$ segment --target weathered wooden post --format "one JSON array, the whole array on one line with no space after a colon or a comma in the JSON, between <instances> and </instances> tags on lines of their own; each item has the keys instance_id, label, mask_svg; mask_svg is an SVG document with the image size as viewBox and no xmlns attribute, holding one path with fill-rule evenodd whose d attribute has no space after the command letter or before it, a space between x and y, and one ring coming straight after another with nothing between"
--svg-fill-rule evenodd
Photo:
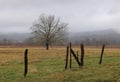
<instances>
[{"instance_id":1,"label":"weathered wooden post","mask_svg":"<svg viewBox=\"0 0 120 82\"><path fill-rule=\"evenodd\" d=\"M103 63L102 62L102 60L104 52L105 44L103 44L103 45L100 58L99 64Z\"/></svg>"},{"instance_id":2,"label":"weathered wooden post","mask_svg":"<svg viewBox=\"0 0 120 82\"><path fill-rule=\"evenodd\" d=\"M24 77L26 77L28 70L28 49L25 49L24 58Z\"/></svg>"},{"instance_id":3,"label":"weathered wooden post","mask_svg":"<svg viewBox=\"0 0 120 82\"><path fill-rule=\"evenodd\" d=\"M69 65L70 69L72 65L72 59L71 48L71 42L70 44L70 67Z\"/></svg>"},{"instance_id":4,"label":"weathered wooden post","mask_svg":"<svg viewBox=\"0 0 120 82\"><path fill-rule=\"evenodd\" d=\"M84 46L82 42L81 47L81 60L80 58L81 62L81 66L84 66Z\"/></svg>"},{"instance_id":5,"label":"weathered wooden post","mask_svg":"<svg viewBox=\"0 0 120 82\"><path fill-rule=\"evenodd\" d=\"M65 69L67 69L68 63L68 57L69 51L69 47L67 45L66 54L66 60Z\"/></svg>"},{"instance_id":6,"label":"weathered wooden post","mask_svg":"<svg viewBox=\"0 0 120 82\"><path fill-rule=\"evenodd\" d=\"M72 49L71 50L71 54L73 54L73 56L77 62L80 67L80 63L76 55Z\"/></svg>"}]
</instances>

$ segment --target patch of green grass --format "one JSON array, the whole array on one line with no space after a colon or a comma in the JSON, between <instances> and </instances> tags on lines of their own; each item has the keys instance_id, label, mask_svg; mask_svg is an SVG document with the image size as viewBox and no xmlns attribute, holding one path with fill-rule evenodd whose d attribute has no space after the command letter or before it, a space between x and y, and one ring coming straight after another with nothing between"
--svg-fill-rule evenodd
<instances>
[{"instance_id":1,"label":"patch of green grass","mask_svg":"<svg viewBox=\"0 0 120 82\"><path fill-rule=\"evenodd\" d=\"M98 52L102 49L96 49L90 48L92 49L86 49L86 51L84 65L83 67L79 67L76 61L73 58L72 69L69 68L69 65L67 70L64 69L65 61L65 48L62 48L52 49L48 51L43 49L35 48L30 48L29 51L29 68L28 73L26 78L24 78L24 65L23 61L24 55L23 56L24 49L22 48L13 49L13 52L10 47L10 52L8 47L6 51L10 53L5 53L5 50L7 48L3 48L1 49L0 50L2 55L0 55L0 59L2 59L0 62L0 82L120 82L120 59L119 55L120 53L118 49L113 49L113 55L112 53L112 49L106 49L105 56L104 54L103 60L101 65L98 64L99 60L100 52ZM7 57L3 59L1 57ZM3 52L4 50L4 53L1 52ZM13 56L12 54L13 53Z\"/></svg>"}]
</instances>

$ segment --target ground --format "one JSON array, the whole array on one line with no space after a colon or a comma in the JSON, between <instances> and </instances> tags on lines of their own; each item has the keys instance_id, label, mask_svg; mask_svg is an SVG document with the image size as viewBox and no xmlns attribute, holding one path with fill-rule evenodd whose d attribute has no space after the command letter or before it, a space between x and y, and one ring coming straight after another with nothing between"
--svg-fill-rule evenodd
<instances>
[{"instance_id":1,"label":"ground","mask_svg":"<svg viewBox=\"0 0 120 82\"><path fill-rule=\"evenodd\" d=\"M98 64L100 56L101 51L101 47L96 48L92 47L85 47L85 56L84 65L83 67L79 67L75 60L73 58L72 69L69 68L69 65L67 70L65 70L65 63L66 47L54 47L49 50L45 50L44 48L40 47L28 47L28 57L29 61L28 73L26 78L24 78L24 53L25 47L0 47L0 82L120 82L120 49L118 48L105 48L105 52L103 57L103 61L101 65ZM76 53L78 50L80 54L80 48L78 47L73 47L73 49Z\"/></svg>"}]
</instances>

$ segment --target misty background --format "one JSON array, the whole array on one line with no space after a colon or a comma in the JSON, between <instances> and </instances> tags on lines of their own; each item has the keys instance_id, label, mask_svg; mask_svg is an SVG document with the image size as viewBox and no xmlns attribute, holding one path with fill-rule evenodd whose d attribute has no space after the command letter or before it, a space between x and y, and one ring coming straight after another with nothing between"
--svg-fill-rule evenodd
<instances>
[{"instance_id":1,"label":"misty background","mask_svg":"<svg viewBox=\"0 0 120 82\"><path fill-rule=\"evenodd\" d=\"M0 0L0 42L1 44L22 43L27 43L31 44L32 42L31 37L30 39L31 34L31 30L30 28L35 20L37 20L40 15L40 14L55 15L56 18L60 18L61 20L62 21L68 23L69 31L69 41L70 41L76 44L83 42L87 44L88 45L92 44L97 45L104 43L109 44L119 45L120 43L120 0Z\"/></svg>"}]
</instances>

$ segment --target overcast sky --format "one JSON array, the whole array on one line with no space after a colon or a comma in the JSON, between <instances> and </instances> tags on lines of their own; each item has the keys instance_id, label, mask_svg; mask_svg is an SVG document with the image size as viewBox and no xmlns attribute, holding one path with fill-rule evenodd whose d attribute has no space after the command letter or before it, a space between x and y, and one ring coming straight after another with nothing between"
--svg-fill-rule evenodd
<instances>
[{"instance_id":1,"label":"overcast sky","mask_svg":"<svg viewBox=\"0 0 120 82\"><path fill-rule=\"evenodd\" d=\"M69 29L69 31L79 32L84 31L89 31L105 29L115 29L119 31L120 29L120 0L0 0L0 32L30 32L31 30L30 28L35 20L37 20L40 15L40 14L55 15L56 17L60 17L62 21L68 23Z\"/></svg>"}]
</instances>

